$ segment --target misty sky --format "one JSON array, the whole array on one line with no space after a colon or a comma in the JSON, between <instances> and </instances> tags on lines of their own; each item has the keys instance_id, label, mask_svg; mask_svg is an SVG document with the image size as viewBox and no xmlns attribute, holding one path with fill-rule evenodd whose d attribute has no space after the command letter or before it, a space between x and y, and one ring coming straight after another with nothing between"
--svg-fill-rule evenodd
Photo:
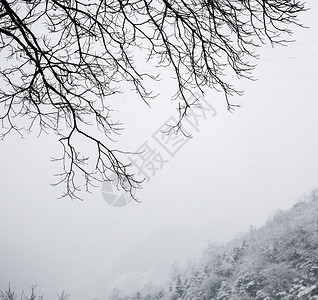
<instances>
[{"instance_id":1,"label":"misty sky","mask_svg":"<svg viewBox=\"0 0 318 300\"><path fill-rule=\"evenodd\" d=\"M312 0L307 3L312 9L300 18L310 29L294 29L296 42L286 47L273 48L269 46L259 49L261 56L254 74L258 82L232 80L234 84L246 91L243 97L234 97L230 100L243 106L232 113L228 113L222 94L206 90L206 98L217 113L209 115L200 124L198 132L158 171L137 195L143 203L132 203L122 208L111 207L103 199L100 187L85 196L85 201L57 200L62 192L62 187L50 187L55 181L54 174L59 172L60 165L51 162L51 157L59 156L61 149L56 136L44 135L38 139L32 134L23 140L13 133L0 143L1 169L0 178L1 190L0 213L0 290L10 283L16 290L27 289L37 283L38 291L50 299L64 289L74 295L90 284L100 280L117 261L148 236L170 228L203 233L206 240L226 241L241 231L248 230L250 225L261 226L274 211L291 207L302 194L317 188L318 148L318 83L318 54L317 24L318 4ZM125 128L117 142L119 148L134 151L145 142L153 143L152 135L175 113L176 103L168 100L174 90L168 78L154 85L162 94L151 103L151 110L128 89L125 94L112 100L113 118L123 121Z\"/></svg>"}]
</instances>

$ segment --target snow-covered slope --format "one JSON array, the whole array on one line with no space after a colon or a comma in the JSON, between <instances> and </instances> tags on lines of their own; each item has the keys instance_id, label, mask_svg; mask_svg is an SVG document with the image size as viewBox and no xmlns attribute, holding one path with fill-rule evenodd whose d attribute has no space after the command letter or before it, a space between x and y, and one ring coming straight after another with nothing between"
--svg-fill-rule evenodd
<instances>
[{"instance_id":1,"label":"snow-covered slope","mask_svg":"<svg viewBox=\"0 0 318 300\"><path fill-rule=\"evenodd\" d=\"M213 234L207 230L194 230L190 232L179 228L169 228L152 234L142 241L132 249L128 249L125 255L119 258L105 275L89 287L90 294L98 299L106 299L112 293L113 289L120 289L120 296L136 294L140 290L153 290L167 284L173 275L173 273L180 272L194 260L202 255L202 251L207 245L209 240L213 239Z\"/></svg>"}]
</instances>

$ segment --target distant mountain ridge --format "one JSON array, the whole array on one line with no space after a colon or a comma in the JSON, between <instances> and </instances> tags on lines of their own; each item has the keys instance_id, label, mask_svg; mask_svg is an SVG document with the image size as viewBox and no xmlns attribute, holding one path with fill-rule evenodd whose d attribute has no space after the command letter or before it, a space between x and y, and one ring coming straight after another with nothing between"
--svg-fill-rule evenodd
<instances>
[{"instance_id":1,"label":"distant mountain ridge","mask_svg":"<svg viewBox=\"0 0 318 300\"><path fill-rule=\"evenodd\" d=\"M221 246L209 245L203 257L200 262L175 276L169 284L151 293L141 291L136 295L120 299L120 293L110 296L111 300L141 299L194 300L290 300L298 299L303 300L311 300L318 299L318 190L314 190L289 210L279 212L269 219L265 225L258 229L251 228L249 232L241 235L225 245Z\"/></svg>"},{"instance_id":2,"label":"distant mountain ridge","mask_svg":"<svg viewBox=\"0 0 318 300\"><path fill-rule=\"evenodd\" d=\"M168 283L171 277L170 271L173 267L178 270L186 268L188 260L198 259L202 254L202 249L208 245L208 233L203 231L196 230L190 231L183 228L168 228L155 232L148 236L131 249L127 249L127 253L116 262L113 265L104 276L94 283L94 285L89 287L91 292L87 294L93 294L96 290L100 291L97 299L107 299L107 295L111 294L113 289L120 289L120 296L137 294L139 288L150 292Z\"/></svg>"}]
</instances>

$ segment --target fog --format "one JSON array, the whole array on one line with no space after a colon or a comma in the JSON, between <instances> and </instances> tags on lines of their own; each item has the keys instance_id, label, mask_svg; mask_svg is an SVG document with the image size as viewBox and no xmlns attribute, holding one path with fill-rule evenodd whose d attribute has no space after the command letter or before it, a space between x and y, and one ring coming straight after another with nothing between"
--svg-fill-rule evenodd
<instances>
[{"instance_id":1,"label":"fog","mask_svg":"<svg viewBox=\"0 0 318 300\"><path fill-rule=\"evenodd\" d=\"M193 137L155 173L137 194L140 203L134 201L123 207L113 207L104 200L100 186L83 196L84 201L65 199L57 200L63 190L63 186L51 187L56 180L53 175L59 172L59 164L51 162L51 157L59 156L61 149L56 136L44 135L39 138L33 133L23 139L13 134L1 142L1 190L0 213L1 238L0 259L0 290L9 285L18 291L28 291L31 285L37 285L37 291L48 299L52 299L63 290L69 292L73 299L92 299L96 297L104 297L117 281L122 287L144 283L139 277L153 268L155 272L148 277L164 273L175 260L182 265L191 257L198 257L208 241L225 242L251 226L261 226L274 211L291 207L301 195L317 187L318 145L317 57L318 43L316 36L318 7L316 1L307 1L310 8L302 20L310 29L295 28L295 42L287 47L273 48L266 46L260 50L261 56L254 74L258 81L232 81L245 91L244 96L230 99L242 105L234 113L228 113L222 94L211 91L206 91L206 98L214 109L205 118L200 120L199 130L193 132ZM125 128L116 144L119 148L134 151L145 142L154 143L152 135L175 113L175 103L168 100L173 90L168 79L155 85L163 93L148 107L129 90L112 101L113 116L123 122ZM162 260L162 269L152 263ZM132 275L141 275L132 283Z\"/></svg>"}]
</instances>

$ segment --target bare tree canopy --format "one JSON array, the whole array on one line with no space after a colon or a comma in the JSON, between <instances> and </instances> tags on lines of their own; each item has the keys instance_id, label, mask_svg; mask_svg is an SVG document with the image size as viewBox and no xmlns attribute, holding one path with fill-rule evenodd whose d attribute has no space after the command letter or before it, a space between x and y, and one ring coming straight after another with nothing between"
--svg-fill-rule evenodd
<instances>
[{"instance_id":1,"label":"bare tree canopy","mask_svg":"<svg viewBox=\"0 0 318 300\"><path fill-rule=\"evenodd\" d=\"M122 92L123 86L129 84L145 103L155 95L142 84L146 80L157 80L157 74L148 74L143 67L136 64L135 57L140 54L148 62L155 62L157 67L170 69L174 74L175 94L170 97L176 100L179 116L175 129L182 129L182 121L191 105L197 105L196 101L189 102L190 97L197 91L204 92L203 88L213 88L223 92L228 110L234 109L228 97L239 92L226 79L227 72L233 72L239 77L251 78L251 72L254 66L249 63L250 58L258 56L253 52L263 43L284 44L290 39L292 25L302 26L298 20L299 13L305 10L304 3L294 0L202 0L198 1L168 0L24 0L0 0L0 99L1 139L14 130L21 135L32 130L57 133L63 146L62 169L59 183L66 183L65 196L79 197L81 189L76 182L76 176L84 175L86 190L96 181L106 181L114 173L118 176L120 185L131 194L141 184L120 157L123 152L109 147L109 141L120 128L120 124L112 123L107 102L112 95ZM83 157L74 140L79 137L94 145L97 153L93 168L87 168L88 157ZM104 132L103 140L93 130ZM24 123L20 127L21 117Z\"/></svg>"}]
</instances>

